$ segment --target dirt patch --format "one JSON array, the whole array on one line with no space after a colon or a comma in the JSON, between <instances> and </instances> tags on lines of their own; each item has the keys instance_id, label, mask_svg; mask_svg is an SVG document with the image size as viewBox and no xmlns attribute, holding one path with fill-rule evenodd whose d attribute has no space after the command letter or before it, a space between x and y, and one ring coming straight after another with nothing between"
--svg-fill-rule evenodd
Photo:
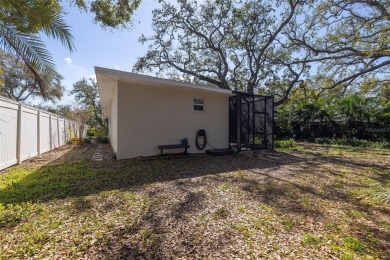
<instances>
[{"instance_id":1,"label":"dirt patch","mask_svg":"<svg viewBox=\"0 0 390 260\"><path fill-rule=\"evenodd\" d=\"M14 167L27 167L25 168L34 167L39 167L50 164L51 165L60 164L65 162L69 163L90 161L96 149L99 144L95 143L91 144L77 145L65 145L48 152L46 152L38 156L23 161L20 165L12 166L6 169L0 170L0 175L4 174L8 172ZM114 160L114 154L110 144L100 144L101 145L104 161L105 162Z\"/></svg>"}]
</instances>

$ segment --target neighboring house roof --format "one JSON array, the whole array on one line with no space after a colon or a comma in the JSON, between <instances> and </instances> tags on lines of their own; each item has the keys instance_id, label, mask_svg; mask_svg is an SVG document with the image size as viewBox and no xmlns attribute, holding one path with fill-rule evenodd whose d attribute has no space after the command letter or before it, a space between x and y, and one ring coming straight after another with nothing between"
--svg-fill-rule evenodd
<instances>
[{"instance_id":1,"label":"neighboring house roof","mask_svg":"<svg viewBox=\"0 0 390 260\"><path fill-rule=\"evenodd\" d=\"M128 72L105 68L95 66L95 70L99 92L100 98L100 102L102 107L102 111L105 116L109 115L113 96L114 89L118 82L126 82L159 87L168 87L179 88L189 90L204 91L222 95L233 96L232 90L223 89L215 87L200 85L184 82L168 79L164 79L155 77L137 74Z\"/></svg>"}]
</instances>

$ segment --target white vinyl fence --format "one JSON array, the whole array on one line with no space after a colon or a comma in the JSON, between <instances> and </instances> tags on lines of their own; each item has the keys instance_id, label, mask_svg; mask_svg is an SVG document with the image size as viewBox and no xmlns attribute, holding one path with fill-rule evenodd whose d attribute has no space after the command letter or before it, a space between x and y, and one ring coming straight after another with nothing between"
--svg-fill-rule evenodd
<instances>
[{"instance_id":1,"label":"white vinyl fence","mask_svg":"<svg viewBox=\"0 0 390 260\"><path fill-rule=\"evenodd\" d=\"M78 124L55 114L29 106L23 104L6 98L0 97L0 170L19 163L25 160L64 145L69 139L78 135ZM86 136L87 127L86 126L82 137Z\"/></svg>"}]
</instances>

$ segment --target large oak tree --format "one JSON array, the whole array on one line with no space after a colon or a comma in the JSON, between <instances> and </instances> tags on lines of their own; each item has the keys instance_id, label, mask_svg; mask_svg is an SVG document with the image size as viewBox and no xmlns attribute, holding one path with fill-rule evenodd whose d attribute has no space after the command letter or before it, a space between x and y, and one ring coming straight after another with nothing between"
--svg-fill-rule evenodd
<instances>
[{"instance_id":1,"label":"large oak tree","mask_svg":"<svg viewBox=\"0 0 390 260\"><path fill-rule=\"evenodd\" d=\"M182 0L175 4L163 1L161 8L154 10L153 27L154 35L140 37L140 42L149 44L149 49L145 56L139 58L133 70L150 73L154 72L179 79L213 85L222 88L236 89L252 93L264 93L276 95L276 105L280 105L287 100L288 96L299 87L304 87L304 80L312 79L321 84L323 90L343 87L344 89L369 77L375 78L379 81L388 81L389 65L389 23L388 6L385 0L380 1L360 0L305 1L301 0L255 1L214 0L199 4L195 1Z\"/></svg>"},{"instance_id":2,"label":"large oak tree","mask_svg":"<svg viewBox=\"0 0 390 260\"><path fill-rule=\"evenodd\" d=\"M342 86L345 92L348 87L355 87L369 78L376 78L376 84L389 82L390 64L390 2L385 0L322 0L306 8L306 12L302 16L298 27L290 28L287 34L291 44L299 48L300 52L296 64L315 64L317 80L322 80L323 90Z\"/></svg>"},{"instance_id":3,"label":"large oak tree","mask_svg":"<svg viewBox=\"0 0 390 260\"><path fill-rule=\"evenodd\" d=\"M302 83L301 77L306 68L306 64L292 64L291 54L295 48L285 49L283 43L287 38L283 35L288 26L295 26L296 17L303 9L304 1L278 1L274 3L253 0L240 2L229 0L217 0L199 4L195 1L179 1L177 5L162 1L162 7L153 11L153 25L154 35L140 38L141 43L149 43L149 50L144 57L139 58L133 70L148 72L156 71L165 73L169 76L208 84L227 89L235 89L252 93L264 92L268 83L278 83L284 87L274 88L273 94L279 95L280 100L284 100L295 86Z\"/></svg>"}]
</instances>

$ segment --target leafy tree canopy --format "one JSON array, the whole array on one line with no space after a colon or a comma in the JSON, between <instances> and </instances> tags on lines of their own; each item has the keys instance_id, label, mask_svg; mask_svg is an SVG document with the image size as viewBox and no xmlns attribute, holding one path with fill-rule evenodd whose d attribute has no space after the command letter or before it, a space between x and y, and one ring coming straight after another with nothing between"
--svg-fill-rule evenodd
<instances>
[{"instance_id":1,"label":"leafy tree canopy","mask_svg":"<svg viewBox=\"0 0 390 260\"><path fill-rule=\"evenodd\" d=\"M140 38L141 43L149 43L149 50L145 56L140 58L134 67L135 71L153 71L166 72L172 77L178 77L183 79L214 85L221 88L236 89L253 93L263 91L267 83L278 82L281 87L274 92L283 100L295 85L302 83L300 77L306 68L304 64L291 64L291 53L293 49L287 50L283 46L286 37L282 35L288 26L295 26L296 17L301 11L306 1L261 1L253 0L236 2L231 0L217 0L199 4L195 1L179 1L177 5L162 1L162 8L153 11L153 23L154 35Z\"/></svg>"},{"instance_id":2,"label":"leafy tree canopy","mask_svg":"<svg viewBox=\"0 0 390 260\"><path fill-rule=\"evenodd\" d=\"M369 78L375 77L377 82L389 82L390 64L390 5L388 0L319 0L308 6L301 17L302 21L297 28L291 28L287 34L291 44L301 50L296 57L297 63L304 64L316 64L316 73L317 79L323 79L324 89L331 89L342 85L345 92L349 86L356 87Z\"/></svg>"},{"instance_id":3,"label":"leafy tree canopy","mask_svg":"<svg viewBox=\"0 0 390 260\"><path fill-rule=\"evenodd\" d=\"M90 12L94 15L94 22L104 27L116 28L121 27L125 27L131 24L132 16L134 12L138 7L142 0L94 0L90 1L80 0L31 0L27 1L23 0L1 0L0 20L8 24L13 24L18 31L25 33L37 33L43 28L51 23L52 15L57 13L63 13L62 3L66 2L77 7L83 11Z\"/></svg>"},{"instance_id":4,"label":"leafy tree canopy","mask_svg":"<svg viewBox=\"0 0 390 260\"><path fill-rule=\"evenodd\" d=\"M41 109L48 111L52 113L57 114L64 117L69 118L71 117L69 116L72 112L73 107L70 105L55 105L55 106L44 104L40 104L35 106Z\"/></svg>"},{"instance_id":5,"label":"leafy tree canopy","mask_svg":"<svg viewBox=\"0 0 390 260\"><path fill-rule=\"evenodd\" d=\"M79 103L84 104L91 112L94 116L94 124L98 123L100 126L105 127L104 121L102 117L102 112L99 99L99 94L97 85L96 81L91 79L88 83L88 80L84 78L74 84L73 83L73 88L70 93L71 94L75 95L75 100Z\"/></svg>"},{"instance_id":6,"label":"leafy tree canopy","mask_svg":"<svg viewBox=\"0 0 390 260\"><path fill-rule=\"evenodd\" d=\"M49 86L52 82L46 82L45 73L55 74L55 65L50 54L38 33L43 33L47 36L58 40L71 51L75 49L70 28L63 19L64 13L62 6L63 0L0 0L0 44L3 50L14 54L21 58L35 78L42 96L46 97ZM95 0L91 1L79 0L68 0L67 2L78 7L83 10L94 14L94 21L100 24L104 27L116 28L128 26L131 22L132 15L134 11L140 4L141 0Z\"/></svg>"},{"instance_id":7,"label":"leafy tree canopy","mask_svg":"<svg viewBox=\"0 0 390 260\"><path fill-rule=\"evenodd\" d=\"M61 7L59 3L55 0L32 0L28 1L10 0L2 0L1 3L0 15L0 19L3 23L8 24L14 25L15 29L23 33L37 33L43 28L50 24L53 14L61 12Z\"/></svg>"},{"instance_id":8,"label":"leafy tree canopy","mask_svg":"<svg viewBox=\"0 0 390 260\"><path fill-rule=\"evenodd\" d=\"M74 5L75 4L83 10L92 12L95 16L94 21L104 27L115 28L122 27L126 27L131 24L133 14L140 4L142 0L93 0L89 2L89 6L85 0L73 0Z\"/></svg>"},{"instance_id":9,"label":"leafy tree canopy","mask_svg":"<svg viewBox=\"0 0 390 260\"><path fill-rule=\"evenodd\" d=\"M381 140L390 137L387 131L390 124L390 113L389 84L379 81L375 78L363 82L356 88L350 88L345 92L344 86L340 85L332 89L327 89L319 84L322 82L306 81L302 88L297 89L289 98L289 100L276 109L276 128L278 137L291 137L307 139L313 139L316 137L342 137L366 139L374 139ZM377 133L371 129L380 129Z\"/></svg>"},{"instance_id":10,"label":"leafy tree canopy","mask_svg":"<svg viewBox=\"0 0 390 260\"><path fill-rule=\"evenodd\" d=\"M388 82L390 60L389 55L389 27L389 6L386 0L371 1L367 0L331 0L308 1L303 0L255 1L214 0L200 4L192 0L180 0L176 5L162 0L162 7L153 11L153 35L140 37L140 42L149 44L149 49L145 56L139 58L133 70L150 73L155 72L166 76L183 80L213 85L222 88L236 89L248 92L275 95L277 99L275 104L279 105L286 101L291 94L304 87L306 81L311 80L319 83L318 95L323 95L331 90L341 95L347 93L348 87L356 87L369 78L376 78L376 82Z\"/></svg>"},{"instance_id":11,"label":"leafy tree canopy","mask_svg":"<svg viewBox=\"0 0 390 260\"><path fill-rule=\"evenodd\" d=\"M25 64L19 57L0 51L0 67L2 67L3 71L0 75L0 93L7 97L17 101L23 101L29 98L41 97L40 87L38 81ZM61 84L62 76L54 71L48 71L42 75L44 81L47 82L46 87L46 98L54 103L63 96L64 88Z\"/></svg>"}]
</instances>

